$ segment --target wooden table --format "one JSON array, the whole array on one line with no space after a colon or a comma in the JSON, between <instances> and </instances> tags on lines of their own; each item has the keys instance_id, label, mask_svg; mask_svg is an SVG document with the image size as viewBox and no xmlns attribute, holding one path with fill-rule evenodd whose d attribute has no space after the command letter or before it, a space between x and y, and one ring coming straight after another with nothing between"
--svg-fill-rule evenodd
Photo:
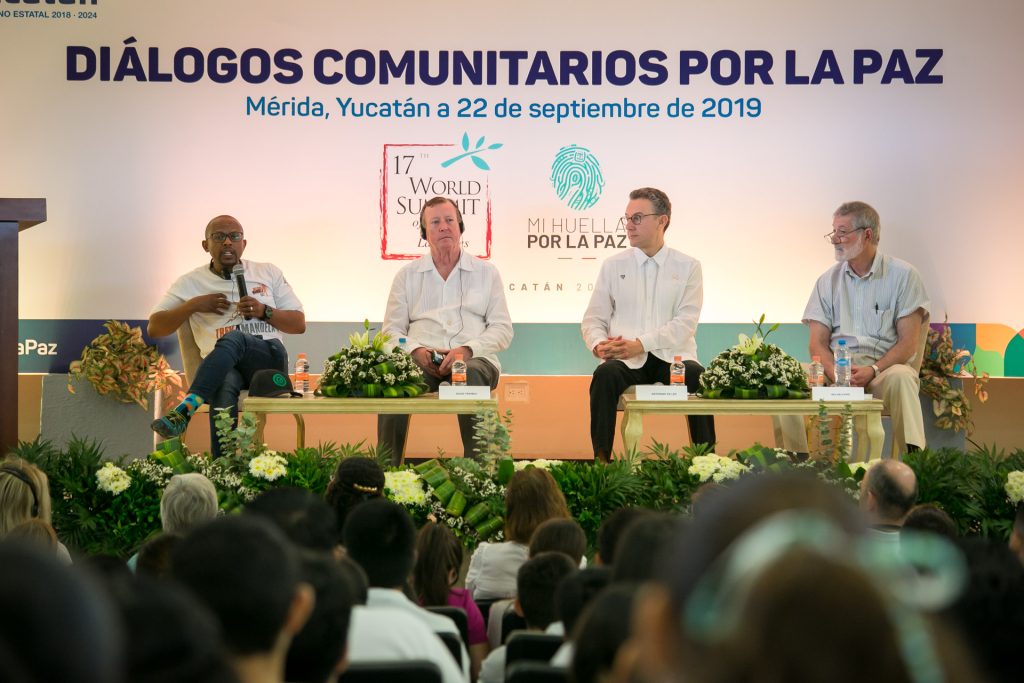
<instances>
[{"instance_id":1,"label":"wooden table","mask_svg":"<svg viewBox=\"0 0 1024 683\"><path fill-rule=\"evenodd\" d=\"M854 401L815 401L810 399L776 400L707 399L693 398L683 401L642 401L630 394L623 394L621 401L624 413L621 428L624 447L628 451L636 448L642 436L643 428L643 415L649 414L698 415L817 415L822 402L828 415L841 415L848 404L855 419L865 421L867 438L858 442L858 455L863 459L866 454L871 459L880 459L884 438L881 419L883 402L877 399Z\"/></svg>"},{"instance_id":2,"label":"wooden table","mask_svg":"<svg viewBox=\"0 0 1024 683\"><path fill-rule=\"evenodd\" d=\"M472 399L440 400L437 393L429 393L413 398L331 398L310 396L301 398L280 398L246 397L242 403L242 411L255 413L257 420L257 439L262 440L267 414L293 414L296 421L296 443L299 448L305 447L305 426L303 416L309 414L470 414L483 410L497 411L498 403L492 391L491 398L486 400Z\"/></svg>"}]
</instances>

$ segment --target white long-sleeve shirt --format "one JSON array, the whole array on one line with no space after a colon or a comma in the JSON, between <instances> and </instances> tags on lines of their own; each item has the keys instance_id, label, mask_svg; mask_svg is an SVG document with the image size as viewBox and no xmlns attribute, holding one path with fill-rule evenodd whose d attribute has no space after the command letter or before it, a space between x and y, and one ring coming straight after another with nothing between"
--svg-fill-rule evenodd
<instances>
[{"instance_id":1,"label":"white long-sleeve shirt","mask_svg":"<svg viewBox=\"0 0 1024 683\"><path fill-rule=\"evenodd\" d=\"M429 254L406 265L394 277L382 330L396 342L401 336L406 338L406 349L410 352L420 347L449 349L468 345L474 357L485 358L500 371L497 353L508 348L514 335L500 275L494 265L463 252L458 265L445 280L439 274Z\"/></svg>"},{"instance_id":2,"label":"white long-sleeve shirt","mask_svg":"<svg viewBox=\"0 0 1024 683\"><path fill-rule=\"evenodd\" d=\"M602 264L592 296L582 322L582 335L589 349L610 338L621 336L626 339L639 339L646 353L622 361L630 368L639 368L646 362L648 352L670 363L677 354L685 360L697 360L695 334L703 299L702 270L698 260L665 246L652 258L657 267L652 275L653 281L651 289L646 288L644 269L654 265L644 265L649 257L640 249L632 248L609 258ZM645 327L645 306L648 310Z\"/></svg>"}]
</instances>

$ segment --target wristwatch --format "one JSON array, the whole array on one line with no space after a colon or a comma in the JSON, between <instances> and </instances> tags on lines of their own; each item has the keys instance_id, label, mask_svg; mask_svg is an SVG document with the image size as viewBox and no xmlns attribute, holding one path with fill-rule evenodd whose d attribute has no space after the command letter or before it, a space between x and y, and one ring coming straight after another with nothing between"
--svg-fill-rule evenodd
<instances>
[{"instance_id":1,"label":"wristwatch","mask_svg":"<svg viewBox=\"0 0 1024 683\"><path fill-rule=\"evenodd\" d=\"M263 314L261 320L268 322L270 321L273 315L274 310L270 305L265 305L265 309Z\"/></svg>"},{"instance_id":2,"label":"wristwatch","mask_svg":"<svg viewBox=\"0 0 1024 683\"><path fill-rule=\"evenodd\" d=\"M880 371L877 365L875 364L871 364L870 366L874 373L874 377L877 378L880 373Z\"/></svg>"}]
</instances>

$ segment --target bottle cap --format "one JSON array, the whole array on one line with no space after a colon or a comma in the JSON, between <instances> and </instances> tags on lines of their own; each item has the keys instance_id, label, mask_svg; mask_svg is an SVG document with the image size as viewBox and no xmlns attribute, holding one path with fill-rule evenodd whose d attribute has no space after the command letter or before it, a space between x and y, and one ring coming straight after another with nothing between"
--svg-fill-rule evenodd
<instances>
[{"instance_id":1,"label":"bottle cap","mask_svg":"<svg viewBox=\"0 0 1024 683\"><path fill-rule=\"evenodd\" d=\"M674 361L677 362L681 362L682 360L682 359L681 355L678 355L674 356Z\"/></svg>"},{"instance_id":2,"label":"bottle cap","mask_svg":"<svg viewBox=\"0 0 1024 683\"><path fill-rule=\"evenodd\" d=\"M812 355L812 362L819 363L820 363L821 359L822 358L818 355L814 355L813 357Z\"/></svg>"},{"instance_id":3,"label":"bottle cap","mask_svg":"<svg viewBox=\"0 0 1024 683\"><path fill-rule=\"evenodd\" d=\"M306 357L306 353L302 352L301 352L296 356L299 358L304 358Z\"/></svg>"},{"instance_id":4,"label":"bottle cap","mask_svg":"<svg viewBox=\"0 0 1024 683\"><path fill-rule=\"evenodd\" d=\"M455 359L460 361L463 360L463 355L462 353L458 353L456 354L455 355Z\"/></svg>"},{"instance_id":5,"label":"bottle cap","mask_svg":"<svg viewBox=\"0 0 1024 683\"><path fill-rule=\"evenodd\" d=\"M841 346L845 346L847 342L847 340L845 339L842 339L838 340L838 345Z\"/></svg>"}]
</instances>

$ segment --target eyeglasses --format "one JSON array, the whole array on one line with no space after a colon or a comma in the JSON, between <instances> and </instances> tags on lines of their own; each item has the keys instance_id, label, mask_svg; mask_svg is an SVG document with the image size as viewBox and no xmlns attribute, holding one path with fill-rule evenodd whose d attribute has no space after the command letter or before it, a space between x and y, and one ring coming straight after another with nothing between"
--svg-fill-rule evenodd
<instances>
[{"instance_id":1,"label":"eyeglasses","mask_svg":"<svg viewBox=\"0 0 1024 683\"><path fill-rule=\"evenodd\" d=\"M630 216L623 216L619 221L621 225L625 225L625 223L630 222L635 226L639 226L645 217L662 215L664 214L652 213L645 214L643 213L637 213Z\"/></svg>"},{"instance_id":2,"label":"eyeglasses","mask_svg":"<svg viewBox=\"0 0 1024 683\"><path fill-rule=\"evenodd\" d=\"M868 229L864 227L860 227L844 232L833 231L824 235L824 239L830 243L836 241L843 242L855 232Z\"/></svg>"},{"instance_id":3,"label":"eyeglasses","mask_svg":"<svg viewBox=\"0 0 1024 683\"><path fill-rule=\"evenodd\" d=\"M242 232L237 231L227 233L221 232L215 232L210 235L211 240L216 243L222 243L229 239L233 242L238 242L242 240L244 236Z\"/></svg>"}]
</instances>

